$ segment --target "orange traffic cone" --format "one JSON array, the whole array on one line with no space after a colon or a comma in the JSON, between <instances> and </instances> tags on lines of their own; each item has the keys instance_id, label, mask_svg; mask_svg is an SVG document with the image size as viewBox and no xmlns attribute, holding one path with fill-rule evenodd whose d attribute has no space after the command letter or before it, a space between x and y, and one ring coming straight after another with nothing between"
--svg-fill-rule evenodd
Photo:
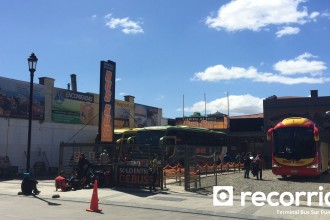
<instances>
[{"instance_id":1,"label":"orange traffic cone","mask_svg":"<svg viewBox=\"0 0 330 220\"><path fill-rule=\"evenodd\" d=\"M89 209L86 209L86 211L95 212L101 212L102 210L98 208L98 199L97 184L97 180L95 180L94 185L93 193L92 195L90 207Z\"/></svg>"}]
</instances>

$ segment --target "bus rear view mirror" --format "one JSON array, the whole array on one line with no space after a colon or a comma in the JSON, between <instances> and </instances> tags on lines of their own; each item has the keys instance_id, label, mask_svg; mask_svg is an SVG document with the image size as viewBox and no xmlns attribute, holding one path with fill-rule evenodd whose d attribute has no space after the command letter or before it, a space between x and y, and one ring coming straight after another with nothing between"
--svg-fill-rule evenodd
<instances>
[{"instance_id":1,"label":"bus rear view mirror","mask_svg":"<svg viewBox=\"0 0 330 220\"><path fill-rule=\"evenodd\" d=\"M274 128L270 128L267 132L267 140L270 141L272 140L272 136L273 134Z\"/></svg>"},{"instance_id":2,"label":"bus rear view mirror","mask_svg":"<svg viewBox=\"0 0 330 220\"><path fill-rule=\"evenodd\" d=\"M319 130L315 125L314 127L314 139L315 141L319 141Z\"/></svg>"}]
</instances>

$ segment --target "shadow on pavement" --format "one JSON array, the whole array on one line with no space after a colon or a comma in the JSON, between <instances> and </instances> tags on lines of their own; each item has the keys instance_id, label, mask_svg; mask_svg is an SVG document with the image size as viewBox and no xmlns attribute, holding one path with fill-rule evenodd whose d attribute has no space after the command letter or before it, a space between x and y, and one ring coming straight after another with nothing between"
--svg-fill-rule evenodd
<instances>
[{"instance_id":1,"label":"shadow on pavement","mask_svg":"<svg viewBox=\"0 0 330 220\"><path fill-rule=\"evenodd\" d=\"M148 188L142 188L124 187L115 187L111 189L117 191L124 193L130 194L136 196L142 197L146 197L153 196L159 194L168 194L168 192L164 190L158 189L156 191L152 191L150 192Z\"/></svg>"},{"instance_id":2,"label":"shadow on pavement","mask_svg":"<svg viewBox=\"0 0 330 220\"><path fill-rule=\"evenodd\" d=\"M33 197L38 199L44 202L48 203L48 205L53 206L58 206L62 204L60 204L51 202L39 197L35 195L32 195Z\"/></svg>"}]
</instances>

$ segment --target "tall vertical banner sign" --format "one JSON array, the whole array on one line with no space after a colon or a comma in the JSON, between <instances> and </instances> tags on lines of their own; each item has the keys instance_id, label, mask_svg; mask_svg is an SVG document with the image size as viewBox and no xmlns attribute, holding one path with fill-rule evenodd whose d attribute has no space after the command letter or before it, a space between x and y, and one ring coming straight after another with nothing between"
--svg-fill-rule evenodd
<instances>
[{"instance_id":1,"label":"tall vertical banner sign","mask_svg":"<svg viewBox=\"0 0 330 220\"><path fill-rule=\"evenodd\" d=\"M113 142L114 131L114 127L115 93L115 81L116 63L112 61L108 60L109 61L101 61L100 76L100 90L99 113L99 133L101 142Z\"/></svg>"}]
</instances>

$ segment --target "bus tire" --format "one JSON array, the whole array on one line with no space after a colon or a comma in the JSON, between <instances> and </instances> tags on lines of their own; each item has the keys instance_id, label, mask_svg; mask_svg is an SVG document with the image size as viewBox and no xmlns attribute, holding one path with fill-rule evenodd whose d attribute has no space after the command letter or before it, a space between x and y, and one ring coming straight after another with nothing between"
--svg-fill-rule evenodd
<instances>
[{"instance_id":1,"label":"bus tire","mask_svg":"<svg viewBox=\"0 0 330 220\"><path fill-rule=\"evenodd\" d=\"M287 178L287 175L281 175L282 178L285 179Z\"/></svg>"}]
</instances>

